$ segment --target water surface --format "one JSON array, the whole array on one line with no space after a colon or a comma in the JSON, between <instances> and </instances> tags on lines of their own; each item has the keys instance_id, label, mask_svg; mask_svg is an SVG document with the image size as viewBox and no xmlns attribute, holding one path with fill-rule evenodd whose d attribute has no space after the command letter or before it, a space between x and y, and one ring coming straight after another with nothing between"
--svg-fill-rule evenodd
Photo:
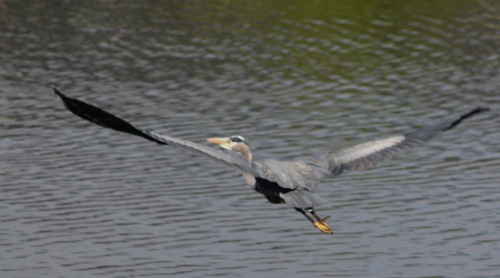
<instances>
[{"instance_id":1,"label":"water surface","mask_svg":"<svg viewBox=\"0 0 500 278\"><path fill-rule=\"evenodd\" d=\"M0 1L0 230L0 276L7 277L494 277L498 274L500 253L499 122L499 65L500 5L493 1L322 1L150 1L143 3L132 1ZM317 191L332 202L318 209L320 215L330 215L335 236L323 235L292 209L271 204L250 190L238 174L196 157L134 137L97 127L67 113L51 92L52 83L66 94L92 102L145 128L202 143L209 137L239 134L247 138L257 158L293 159L411 130L442 119L455 117L479 105L489 105L493 111L471 119L415 152L371 170L349 174L324 182Z\"/></svg>"}]
</instances>

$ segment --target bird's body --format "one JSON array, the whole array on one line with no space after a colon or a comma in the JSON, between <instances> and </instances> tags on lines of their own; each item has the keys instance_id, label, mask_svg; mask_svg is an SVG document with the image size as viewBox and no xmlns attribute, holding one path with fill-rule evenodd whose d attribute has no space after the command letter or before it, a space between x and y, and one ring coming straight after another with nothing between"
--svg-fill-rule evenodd
<instances>
[{"instance_id":1,"label":"bird's body","mask_svg":"<svg viewBox=\"0 0 500 278\"><path fill-rule=\"evenodd\" d=\"M101 126L123 132L139 136L162 145L168 145L185 150L196 155L204 156L227 167L232 168L241 173L250 187L264 196L269 202L277 204L284 203L294 208L305 216L319 229L325 233L334 233L325 221L329 217L321 218L314 212L314 207L327 202L311 192L324 179L336 176L348 171L364 169L421 145L439 133L451 129L465 119L480 112L487 111L487 108L477 108L455 119L434 124L403 135L394 136L361 144L339 151L326 153L316 156L292 162L270 159L259 161L253 160L253 154L242 136L234 136L222 138L211 138L207 141L220 145L222 149L218 149L138 128L120 118L101 109L74 98L69 98L53 87L55 93L59 96L66 108L80 117Z\"/></svg>"}]
</instances>

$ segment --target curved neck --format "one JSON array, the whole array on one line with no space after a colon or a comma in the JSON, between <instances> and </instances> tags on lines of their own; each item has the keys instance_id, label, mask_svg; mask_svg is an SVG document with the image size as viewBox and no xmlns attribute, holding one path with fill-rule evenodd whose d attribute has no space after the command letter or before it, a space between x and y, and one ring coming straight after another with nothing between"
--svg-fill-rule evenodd
<instances>
[{"instance_id":1,"label":"curved neck","mask_svg":"<svg viewBox=\"0 0 500 278\"><path fill-rule=\"evenodd\" d=\"M253 160L253 155L250 149L247 144L243 143L241 143L237 145L232 149L239 152L246 160L251 161Z\"/></svg>"},{"instance_id":2,"label":"curved neck","mask_svg":"<svg viewBox=\"0 0 500 278\"><path fill-rule=\"evenodd\" d=\"M253 158L252 152L251 151L249 147L246 143L240 143L233 147L233 150L238 152L247 160L251 162ZM250 187L255 190L256 188L256 180L254 176L252 174L248 173L243 173L243 176Z\"/></svg>"}]
</instances>

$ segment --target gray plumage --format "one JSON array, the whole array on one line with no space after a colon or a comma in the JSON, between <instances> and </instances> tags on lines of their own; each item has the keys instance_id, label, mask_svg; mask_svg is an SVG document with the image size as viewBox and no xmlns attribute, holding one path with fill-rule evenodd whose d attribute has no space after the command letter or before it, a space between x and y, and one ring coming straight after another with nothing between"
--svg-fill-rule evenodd
<instances>
[{"instance_id":1,"label":"gray plumage","mask_svg":"<svg viewBox=\"0 0 500 278\"><path fill-rule=\"evenodd\" d=\"M248 184L258 192L262 194L272 203L284 203L296 208L312 221L314 220L305 214L304 208L311 208L326 202L325 200L315 195L311 191L324 179L337 176L347 171L362 170L399 155L423 144L441 132L451 129L465 119L479 113L490 109L479 107L455 119L434 124L403 135L394 136L361 144L345 149L316 156L293 162L280 161L272 159L257 161L253 161L251 152L243 137L239 136L224 138L228 143L228 150L218 149L138 128L122 119L99 108L76 99L65 96L55 88L53 88L67 109L79 117L104 127L139 136L162 145L167 145L184 150L190 153L205 157L227 167L232 168L243 174ZM315 217L320 221L316 214L312 211Z\"/></svg>"}]
</instances>

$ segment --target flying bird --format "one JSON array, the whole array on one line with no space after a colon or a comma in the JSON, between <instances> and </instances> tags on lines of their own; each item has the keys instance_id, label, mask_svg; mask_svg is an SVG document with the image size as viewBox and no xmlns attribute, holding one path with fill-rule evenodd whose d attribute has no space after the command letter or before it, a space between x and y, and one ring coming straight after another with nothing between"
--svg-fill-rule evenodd
<instances>
[{"instance_id":1,"label":"flying bird","mask_svg":"<svg viewBox=\"0 0 500 278\"><path fill-rule=\"evenodd\" d=\"M352 147L290 162L271 159L258 161L254 160L251 150L244 137L237 135L226 137L206 139L210 142L219 145L218 149L173 137L159 134L149 130L139 128L120 118L97 107L77 99L68 97L53 87L54 92L60 99L66 108L74 114L97 125L138 136L162 145L166 145L186 151L195 155L203 156L222 165L233 169L241 173L250 187L262 195L270 202L274 204L286 204L302 214L317 228L323 233L332 234L333 230L326 221L329 217L320 217L315 211L315 207L326 202L326 200L314 194L313 189L324 179L334 177L346 172L365 169L422 145L436 135L453 128L465 119L490 109L483 107L478 107L452 120L447 120L415 130L406 134L393 136L356 145Z\"/></svg>"}]
</instances>

